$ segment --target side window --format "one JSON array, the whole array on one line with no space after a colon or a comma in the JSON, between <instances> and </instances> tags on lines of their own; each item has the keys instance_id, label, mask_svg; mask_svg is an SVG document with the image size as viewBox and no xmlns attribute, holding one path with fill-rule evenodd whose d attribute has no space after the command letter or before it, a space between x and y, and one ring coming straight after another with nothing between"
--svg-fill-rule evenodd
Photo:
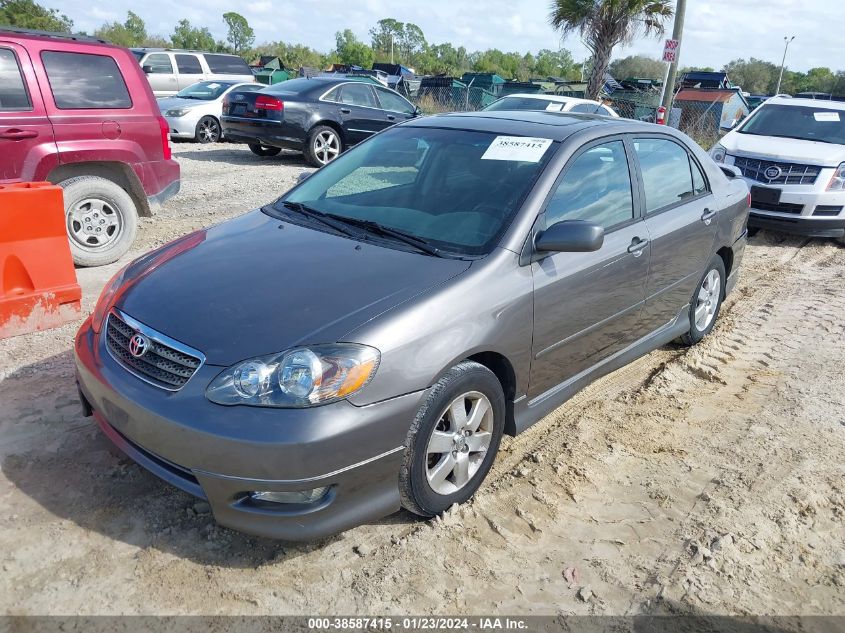
<instances>
[{"instance_id":1,"label":"side window","mask_svg":"<svg viewBox=\"0 0 845 633\"><path fill-rule=\"evenodd\" d=\"M635 151L641 168L645 195L646 213L651 213L695 195L693 185L688 151L675 142L667 139L641 138L634 141Z\"/></svg>"},{"instance_id":2,"label":"side window","mask_svg":"<svg viewBox=\"0 0 845 633\"><path fill-rule=\"evenodd\" d=\"M691 172L692 172L693 188L695 195L700 195L708 191L706 181L698 165L692 157L689 157Z\"/></svg>"},{"instance_id":3,"label":"side window","mask_svg":"<svg viewBox=\"0 0 845 633\"><path fill-rule=\"evenodd\" d=\"M253 75L245 61L239 57L232 55L208 54L204 54L205 59L212 73L220 74Z\"/></svg>"},{"instance_id":4,"label":"side window","mask_svg":"<svg viewBox=\"0 0 845 633\"><path fill-rule=\"evenodd\" d=\"M25 111L32 110L32 104L29 97L16 56L11 49L0 48L0 111Z\"/></svg>"},{"instance_id":5,"label":"side window","mask_svg":"<svg viewBox=\"0 0 845 633\"><path fill-rule=\"evenodd\" d=\"M612 113L606 107L602 106L601 106L598 113L607 116L612 116Z\"/></svg>"},{"instance_id":6,"label":"side window","mask_svg":"<svg viewBox=\"0 0 845 633\"><path fill-rule=\"evenodd\" d=\"M150 74L173 74L173 67L169 55L165 53L154 53L156 54L151 54L143 61L143 66L150 66Z\"/></svg>"},{"instance_id":7,"label":"side window","mask_svg":"<svg viewBox=\"0 0 845 633\"><path fill-rule=\"evenodd\" d=\"M565 220L587 220L601 225L607 229L630 220L634 217L632 191L629 169L623 142L619 140L592 147L579 156L567 169L546 209L546 221L548 225Z\"/></svg>"},{"instance_id":8,"label":"side window","mask_svg":"<svg viewBox=\"0 0 845 633\"><path fill-rule=\"evenodd\" d=\"M597 104L589 104L584 103L580 104L577 104L568 111L576 113L599 114L604 114L600 108Z\"/></svg>"},{"instance_id":9,"label":"side window","mask_svg":"<svg viewBox=\"0 0 845 633\"><path fill-rule=\"evenodd\" d=\"M327 93L323 98L325 101L336 102L340 102L340 87L335 87Z\"/></svg>"},{"instance_id":10,"label":"side window","mask_svg":"<svg viewBox=\"0 0 845 633\"><path fill-rule=\"evenodd\" d=\"M203 70L199 61L195 55L183 54L176 54L175 57L178 70L180 74L203 74Z\"/></svg>"},{"instance_id":11,"label":"side window","mask_svg":"<svg viewBox=\"0 0 845 633\"><path fill-rule=\"evenodd\" d=\"M340 102L345 104L378 108L372 88L364 84L345 84L341 87L340 98Z\"/></svg>"},{"instance_id":12,"label":"side window","mask_svg":"<svg viewBox=\"0 0 845 633\"><path fill-rule=\"evenodd\" d=\"M387 89L377 88L377 94L382 108L386 110L408 114L413 114L414 110L414 106L413 106L403 98Z\"/></svg>"},{"instance_id":13,"label":"side window","mask_svg":"<svg viewBox=\"0 0 845 633\"><path fill-rule=\"evenodd\" d=\"M110 56L79 53L44 51L41 56L56 106L60 109L123 109L130 108L132 104L125 82L115 61Z\"/></svg>"}]
</instances>

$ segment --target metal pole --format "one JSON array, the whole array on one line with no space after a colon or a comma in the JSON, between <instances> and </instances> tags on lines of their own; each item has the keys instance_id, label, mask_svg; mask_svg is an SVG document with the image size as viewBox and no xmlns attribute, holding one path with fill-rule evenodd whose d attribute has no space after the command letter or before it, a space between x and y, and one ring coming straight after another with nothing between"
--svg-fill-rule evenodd
<instances>
[{"instance_id":1,"label":"metal pole","mask_svg":"<svg viewBox=\"0 0 845 633\"><path fill-rule=\"evenodd\" d=\"M673 30L673 39L678 41L678 45L676 49L675 61L670 64L669 69L663 91L662 106L666 108L668 122L669 114L674 96L674 90L679 58L682 47L682 42L686 4L686 0L677 0L676 5Z\"/></svg>"},{"instance_id":2,"label":"metal pole","mask_svg":"<svg viewBox=\"0 0 845 633\"><path fill-rule=\"evenodd\" d=\"M795 35L790 38L786 36L784 37L785 47L779 77L775 94L779 94L785 66L785 60L789 44L795 39Z\"/></svg>"},{"instance_id":3,"label":"metal pole","mask_svg":"<svg viewBox=\"0 0 845 633\"><path fill-rule=\"evenodd\" d=\"M392 33L390 37L391 39L391 64L394 64L394 37Z\"/></svg>"}]
</instances>

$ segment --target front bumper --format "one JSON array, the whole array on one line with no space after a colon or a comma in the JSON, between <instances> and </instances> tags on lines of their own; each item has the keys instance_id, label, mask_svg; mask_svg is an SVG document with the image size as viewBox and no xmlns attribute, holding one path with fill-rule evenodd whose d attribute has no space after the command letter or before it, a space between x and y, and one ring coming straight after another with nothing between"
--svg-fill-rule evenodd
<instances>
[{"instance_id":1,"label":"front bumper","mask_svg":"<svg viewBox=\"0 0 845 633\"><path fill-rule=\"evenodd\" d=\"M229 407L213 404L204 397L205 387L222 368L204 365L179 392L166 392L133 376L107 353L100 337L93 332L87 319L77 335L75 347L77 378L84 405L90 406L104 433L133 460L171 484L208 501L218 524L258 536L295 541L321 538L392 513L400 508L398 480L405 435L426 392L418 392L360 408L345 401L309 409L273 409L239 406ZM302 491L328 487L327 495L313 504L255 504L247 494L254 491Z\"/></svg>"},{"instance_id":2,"label":"front bumper","mask_svg":"<svg viewBox=\"0 0 845 633\"><path fill-rule=\"evenodd\" d=\"M168 124L171 138L193 139L196 135L196 127L200 117L189 115L178 117L164 117Z\"/></svg>"}]
</instances>

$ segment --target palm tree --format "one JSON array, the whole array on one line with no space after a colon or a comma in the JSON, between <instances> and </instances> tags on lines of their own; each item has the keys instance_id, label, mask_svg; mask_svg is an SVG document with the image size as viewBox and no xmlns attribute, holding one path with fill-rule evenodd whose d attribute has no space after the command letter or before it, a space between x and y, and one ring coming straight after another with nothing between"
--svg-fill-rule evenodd
<instances>
[{"instance_id":1,"label":"palm tree","mask_svg":"<svg viewBox=\"0 0 845 633\"><path fill-rule=\"evenodd\" d=\"M637 35L658 36L663 35L665 22L674 14L670 0L553 0L549 19L553 27L562 31L563 36L575 31L579 32L585 44L592 54L591 67L586 93L587 98L598 99L613 49L618 44L631 42Z\"/></svg>"}]
</instances>

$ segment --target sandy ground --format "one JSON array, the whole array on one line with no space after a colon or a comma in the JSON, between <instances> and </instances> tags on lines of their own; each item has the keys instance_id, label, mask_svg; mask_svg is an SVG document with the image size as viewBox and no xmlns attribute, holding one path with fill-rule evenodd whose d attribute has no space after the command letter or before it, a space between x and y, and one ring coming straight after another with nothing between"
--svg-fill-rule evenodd
<instances>
[{"instance_id":1,"label":"sandy ground","mask_svg":"<svg viewBox=\"0 0 845 633\"><path fill-rule=\"evenodd\" d=\"M203 505L112 453L90 419L81 418L74 387L70 344L78 322L47 332L0 341L0 611L9 614L235 614L402 613L625 614L678 612L732 614L845 614L845 319L845 249L830 242L759 234L748 248L741 280L711 337L693 350L667 346L598 381L520 437L505 440L495 468L473 502L429 523L403 512L321 542L301 546L260 540L217 527ZM181 143L174 150L183 167L183 191L154 218L141 223L136 254L198 227L223 220L269 200L289 186L306 165L296 155L260 159L235 146L202 147ZM87 312L119 263L102 269L78 271Z\"/></svg>"}]
</instances>

